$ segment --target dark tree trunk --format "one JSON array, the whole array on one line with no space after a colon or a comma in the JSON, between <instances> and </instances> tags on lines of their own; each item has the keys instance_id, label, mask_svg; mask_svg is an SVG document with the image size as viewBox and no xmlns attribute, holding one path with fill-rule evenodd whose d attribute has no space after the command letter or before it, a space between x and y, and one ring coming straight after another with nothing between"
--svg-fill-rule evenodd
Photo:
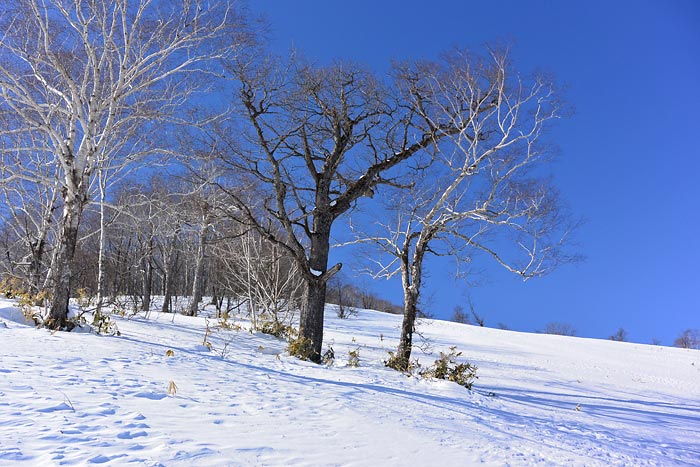
<instances>
[{"instance_id":1,"label":"dark tree trunk","mask_svg":"<svg viewBox=\"0 0 700 467\"><path fill-rule=\"evenodd\" d=\"M417 310L418 294L411 289L407 291L404 289L404 316L402 324L401 335L397 353L399 370L403 371L407 371L409 367L412 349L412 339L415 328L415 322L417 314Z\"/></svg>"},{"instance_id":2,"label":"dark tree trunk","mask_svg":"<svg viewBox=\"0 0 700 467\"><path fill-rule=\"evenodd\" d=\"M173 236L170 240L170 245L166 245L165 254L163 259L164 291L163 293L164 299L161 311L164 313L173 312L171 305L175 275L175 271L178 260L178 256L176 249L177 238L181 229L177 226Z\"/></svg>"},{"instance_id":3,"label":"dark tree trunk","mask_svg":"<svg viewBox=\"0 0 700 467\"><path fill-rule=\"evenodd\" d=\"M171 272L172 268L168 266L164 272L164 297L161 312L166 313L172 312L171 306L172 286L173 280Z\"/></svg>"},{"instance_id":4,"label":"dark tree trunk","mask_svg":"<svg viewBox=\"0 0 700 467\"><path fill-rule=\"evenodd\" d=\"M31 289L33 293L39 293L41 286L41 267L46 244L45 240L45 236L43 236L31 245L31 260L29 265L28 274Z\"/></svg>"},{"instance_id":5,"label":"dark tree trunk","mask_svg":"<svg viewBox=\"0 0 700 467\"><path fill-rule=\"evenodd\" d=\"M401 263L402 281L404 297L404 313L400 340L397 352L397 370L406 371L410 368L410 361L412 349L412 341L417 313L417 309L420 292L422 275L422 263L427 245L427 238L421 237L415 246L413 260L410 259L410 240L404 245L401 257Z\"/></svg>"},{"instance_id":6,"label":"dark tree trunk","mask_svg":"<svg viewBox=\"0 0 700 467\"><path fill-rule=\"evenodd\" d=\"M163 279L162 283L163 293L163 301L161 309L161 313L167 313L171 312L171 300L173 280L172 273L173 266L171 263L172 259L170 255L166 255L163 259Z\"/></svg>"},{"instance_id":7,"label":"dark tree trunk","mask_svg":"<svg viewBox=\"0 0 700 467\"><path fill-rule=\"evenodd\" d=\"M312 235L309 262L311 269L307 275L305 300L302 307L300 319L300 337L311 340L311 360L320 364L322 345L327 281L332 275L326 274L327 270L330 246L330 234L333 218L331 214L326 212L318 214L314 219L314 231ZM340 269L340 264L333 269Z\"/></svg>"},{"instance_id":8,"label":"dark tree trunk","mask_svg":"<svg viewBox=\"0 0 700 467\"><path fill-rule=\"evenodd\" d=\"M314 279L307 282L307 291L300 319L300 336L310 340L312 353L310 357L311 361L318 363L321 361L321 356L323 333L324 314L326 293L326 282L320 279Z\"/></svg>"},{"instance_id":9,"label":"dark tree trunk","mask_svg":"<svg viewBox=\"0 0 700 467\"><path fill-rule=\"evenodd\" d=\"M45 326L52 329L61 330L70 330L72 327L67 319L68 315L72 273L72 264L77 244L80 219L83 204L77 196L64 196L64 209L61 221L57 249L52 267L52 292L50 310Z\"/></svg>"},{"instance_id":10,"label":"dark tree trunk","mask_svg":"<svg viewBox=\"0 0 700 467\"><path fill-rule=\"evenodd\" d=\"M153 265L150 257L143 260L144 264L142 282L142 302L141 309L144 311L149 311L150 309L152 292L153 270Z\"/></svg>"}]
</instances>

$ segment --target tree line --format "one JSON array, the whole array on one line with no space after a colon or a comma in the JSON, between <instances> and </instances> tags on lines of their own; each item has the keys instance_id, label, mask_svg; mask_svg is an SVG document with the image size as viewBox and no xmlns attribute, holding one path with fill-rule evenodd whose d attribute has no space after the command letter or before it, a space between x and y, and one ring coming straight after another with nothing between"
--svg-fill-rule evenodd
<instances>
[{"instance_id":1,"label":"tree line","mask_svg":"<svg viewBox=\"0 0 700 467\"><path fill-rule=\"evenodd\" d=\"M569 234L575 227L546 171L553 150L545 135L553 122L567 114L556 87L548 75L517 72L507 47L485 47L482 52L454 49L433 60L398 61L383 75L349 61L320 66L296 53L283 57L269 52L258 26L233 1L166 0L19 0L0 15L0 152L2 196L0 234L3 273L21 279L31 291L47 293L50 308L42 325L69 331L68 304L79 288L93 290L99 299L129 294L146 310L154 294L165 296L161 311L173 311L171 296L187 294L192 297L183 313L194 315L205 291L220 308L246 302L255 316L284 316L298 310L300 350L311 361L321 361L325 304L331 296L343 300L334 281L344 265L329 261L338 235L343 232L344 244L367 247L366 269L376 277L400 276L404 294L401 340L393 366L404 371L409 365L426 256L447 254L461 264L488 259L526 280L549 273L561 264L579 259L570 252Z\"/></svg>"}]
</instances>

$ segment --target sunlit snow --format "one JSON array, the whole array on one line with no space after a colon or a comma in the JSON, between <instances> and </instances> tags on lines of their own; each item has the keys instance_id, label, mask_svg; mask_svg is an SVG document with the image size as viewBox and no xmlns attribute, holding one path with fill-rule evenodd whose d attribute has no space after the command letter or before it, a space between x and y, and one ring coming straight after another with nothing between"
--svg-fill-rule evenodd
<instances>
[{"instance_id":1,"label":"sunlit snow","mask_svg":"<svg viewBox=\"0 0 700 467\"><path fill-rule=\"evenodd\" d=\"M151 313L150 318L116 319L122 336L113 337L82 333L52 333L16 322L22 319L9 300L0 299L0 346L0 465L79 465L90 464L156 466L468 466L472 465L643 466L700 465L700 351L598 340L511 332L426 319L419 328L426 340L418 339L415 355L425 366L453 345L480 370L472 392L454 383L407 377L384 367L383 361L396 346L401 321L399 316L361 310L357 316L341 321L332 306L327 307L324 349L332 345L337 361L331 366L320 366L287 356L283 340L245 330L217 330L210 335L211 351L203 345L206 319ZM360 368L348 367L348 351L359 349Z\"/></svg>"}]
</instances>

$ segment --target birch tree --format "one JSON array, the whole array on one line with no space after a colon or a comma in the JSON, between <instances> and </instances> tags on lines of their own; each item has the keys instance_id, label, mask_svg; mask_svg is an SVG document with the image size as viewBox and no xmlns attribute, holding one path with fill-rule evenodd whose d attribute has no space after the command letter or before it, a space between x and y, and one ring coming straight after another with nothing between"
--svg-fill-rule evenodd
<instances>
[{"instance_id":1,"label":"birch tree","mask_svg":"<svg viewBox=\"0 0 700 467\"><path fill-rule=\"evenodd\" d=\"M138 184L128 185L122 188L115 201L116 205L109 212L114 216L108 238L113 245L111 255L118 271L128 276L128 282L133 283L133 294L136 306L140 297L140 309L147 312L151 309L152 294L160 292L165 295L165 287L158 288L157 282L164 284L165 280L157 281L159 274L164 277L167 262L163 260L163 251L170 252L169 245L178 245L173 239L176 235L175 231L181 229L182 217L176 214L182 210L182 204L171 183L161 176L153 176L143 185ZM126 293L121 283L111 288L117 293Z\"/></svg>"},{"instance_id":2,"label":"birch tree","mask_svg":"<svg viewBox=\"0 0 700 467\"><path fill-rule=\"evenodd\" d=\"M557 192L547 178L538 177L533 170L547 160L548 148L541 138L549 123L561 116L561 107L553 84L543 77L525 78L513 71L506 51L489 50L485 58L459 51L449 54L442 63L425 64L421 69L412 66L402 69L412 86L411 95L418 113L433 126L435 115L454 122L461 130L436 142L431 163L415 174L416 182L409 191L404 190L394 193L395 221L381 223L383 233L371 238L388 256L388 261L379 260L375 275L385 277L400 274L404 296L404 317L397 352L390 364L400 370L408 370L426 255L448 255L463 261L480 252L510 272L526 280L546 274L563 262L575 260L575 256L567 254L567 237L572 226L559 202Z\"/></svg>"},{"instance_id":3,"label":"birch tree","mask_svg":"<svg viewBox=\"0 0 700 467\"><path fill-rule=\"evenodd\" d=\"M199 304L202 298L205 266L207 251L207 247L209 242L210 232L213 222L213 207L208 199L197 197L190 203L194 205L190 208L193 212L191 213L197 218L191 224L195 231L194 236L196 247L194 258L194 270L191 299L187 312L188 316L197 316Z\"/></svg>"},{"instance_id":4,"label":"birch tree","mask_svg":"<svg viewBox=\"0 0 700 467\"><path fill-rule=\"evenodd\" d=\"M303 284L295 263L284 250L274 243L265 240L255 231L248 231L236 236L234 232L229 232L229 237L218 240L213 246L213 250L218 258L219 264L218 279L229 296L234 295L240 309L244 305L253 330L260 330L263 325L291 325L298 308L298 302Z\"/></svg>"},{"instance_id":5,"label":"birch tree","mask_svg":"<svg viewBox=\"0 0 700 467\"><path fill-rule=\"evenodd\" d=\"M3 255L7 265L7 273L24 281L31 293L37 294L44 286L44 280L55 238L55 221L60 196L56 185L40 183L55 176L58 169L50 155L41 150L31 154L25 154L15 149L35 145L32 139L21 141L22 137L33 135L15 135L4 137L0 161L0 205L4 204L4 208L0 208L0 218L14 243L12 247L8 246ZM22 178L11 178L18 173L22 174Z\"/></svg>"},{"instance_id":6,"label":"birch tree","mask_svg":"<svg viewBox=\"0 0 700 467\"><path fill-rule=\"evenodd\" d=\"M68 329L67 313L71 279L71 263L75 250L81 215L92 194L91 189L99 162L120 158L127 162L134 160L138 155L159 150L154 141L138 138L142 129L159 125L182 112L182 105L206 80L207 73L214 70L216 60L232 53L241 37L239 18L227 0L133 0L18 0L4 7L0 24L0 112L17 115L16 125L0 130L6 134L28 132L37 135L38 147L19 148L29 155L41 150L50 152L60 169L55 179L47 179L42 183L58 186L61 196L62 212L58 222L58 239L51 271L51 307L44 325L56 329ZM25 177L21 172L7 167L10 179Z\"/></svg>"}]
</instances>

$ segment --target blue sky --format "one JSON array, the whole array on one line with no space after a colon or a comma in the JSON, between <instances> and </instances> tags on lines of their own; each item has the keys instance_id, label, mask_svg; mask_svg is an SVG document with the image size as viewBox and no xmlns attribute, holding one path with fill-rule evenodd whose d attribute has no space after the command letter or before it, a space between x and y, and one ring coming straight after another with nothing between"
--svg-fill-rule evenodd
<instances>
[{"instance_id":1,"label":"blue sky","mask_svg":"<svg viewBox=\"0 0 700 467\"><path fill-rule=\"evenodd\" d=\"M481 1L356 0L352 2L255 0L250 9L266 15L272 29L272 47L282 54L292 46L321 63L347 58L382 72L394 58L433 58L452 46L480 49L484 43L503 39L512 43L517 68L525 72L540 68L553 73L558 83L566 87L566 99L575 109L574 116L559 123L549 134L562 150L550 169L571 211L587 220L577 237L586 262L561 268L549 276L524 283L486 264L481 286L469 288L453 279L451 265L433 261L426 287L427 308L438 317L448 318L456 304L464 304L468 294L488 325L506 324L514 330L533 331L554 320L572 324L581 336L606 338L623 326L632 341L647 343L656 338L668 345L686 328L700 328L700 25L700 1L565 2L545 1ZM399 283L378 286L384 296L400 303L401 292Z\"/></svg>"}]
</instances>

